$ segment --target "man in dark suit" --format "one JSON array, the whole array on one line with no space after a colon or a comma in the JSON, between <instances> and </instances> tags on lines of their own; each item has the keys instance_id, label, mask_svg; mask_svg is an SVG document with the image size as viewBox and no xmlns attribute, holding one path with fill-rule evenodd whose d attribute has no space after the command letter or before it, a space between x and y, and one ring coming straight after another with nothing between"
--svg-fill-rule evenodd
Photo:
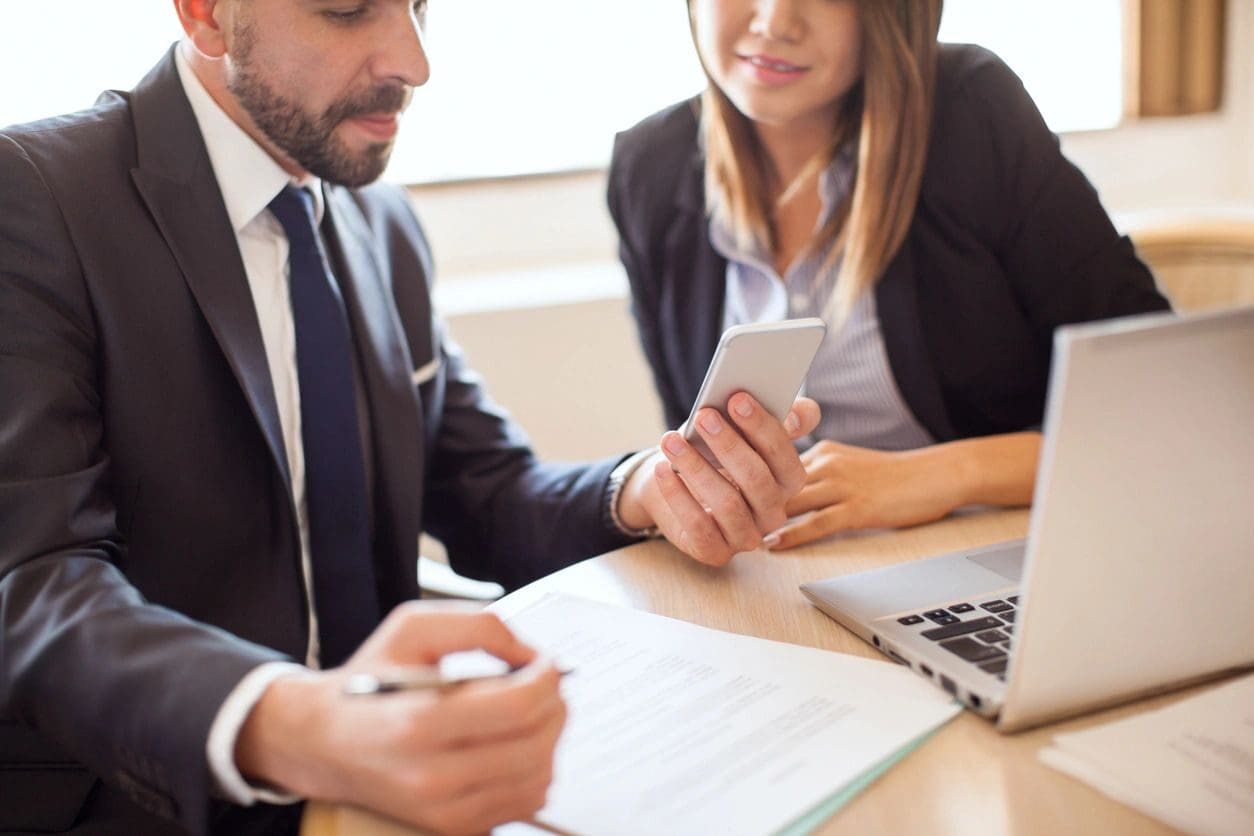
<instances>
[{"instance_id":1,"label":"man in dark suit","mask_svg":"<svg viewBox=\"0 0 1254 836\"><path fill-rule=\"evenodd\" d=\"M466 831L529 815L542 804L564 715L556 672L491 616L416 606L415 543L424 528L444 541L458 570L515 586L575 560L622 545L656 528L699 561L721 564L782 523L784 502L802 486L803 470L790 442L818 422L814 404L802 400L782 426L742 393L728 404L732 424L707 409L700 430L726 466L724 476L670 432L656 451L574 467L535 462L520 431L491 403L430 310L430 253L402 192L370 185L386 164L400 111L428 73L420 26L423 4L402 0L175 0L186 36L131 93L108 93L89 111L0 131L0 830L94 833L275 832L294 828L304 797L352 802L434 829ZM521 670L505 678L452 690L362 699L343 694L350 673L434 664L445 652L481 647Z\"/></svg>"}]
</instances>

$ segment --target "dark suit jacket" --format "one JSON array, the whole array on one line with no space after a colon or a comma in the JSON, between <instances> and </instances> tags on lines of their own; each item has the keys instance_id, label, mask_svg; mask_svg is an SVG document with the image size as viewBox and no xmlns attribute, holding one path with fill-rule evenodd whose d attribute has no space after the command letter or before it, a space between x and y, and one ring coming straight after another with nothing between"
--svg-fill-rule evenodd
<instances>
[{"instance_id":1,"label":"dark suit jacket","mask_svg":"<svg viewBox=\"0 0 1254 836\"><path fill-rule=\"evenodd\" d=\"M304 656L308 630L297 529L274 394L241 257L201 136L169 55L130 93L106 93L91 111L0 131L0 721L0 812L0 828L65 828L79 816L109 818L120 832L149 833L173 826L146 815L140 807L195 831L270 827L264 814L212 801L204 746L215 711L245 672L262 662ZM424 526L447 544L457 570L515 586L574 560L624 544L601 513L611 460L583 467L539 465L520 431L491 403L431 314L428 246L401 190L376 187L354 190L328 186L324 232L345 293L369 413L375 564L384 611L419 593L415 570L417 538ZM436 360L440 368L417 386L413 373Z\"/></svg>"},{"instance_id":2,"label":"dark suit jacket","mask_svg":"<svg viewBox=\"0 0 1254 836\"><path fill-rule=\"evenodd\" d=\"M941 50L931 141L917 209L907 237L873 289L890 366L908 407L938 441L1014 431L1041 424L1054 328L1062 324L1162 309L1168 306L1128 241L1118 236L1084 175L1067 161L1016 76L995 56L979 47L944 45ZM669 426L678 426L688 414L720 335L727 263L710 245L698 131L699 106L695 99L664 110L618 136L611 165L607 200L620 235L620 255L630 280L634 313Z\"/></svg>"}]
</instances>

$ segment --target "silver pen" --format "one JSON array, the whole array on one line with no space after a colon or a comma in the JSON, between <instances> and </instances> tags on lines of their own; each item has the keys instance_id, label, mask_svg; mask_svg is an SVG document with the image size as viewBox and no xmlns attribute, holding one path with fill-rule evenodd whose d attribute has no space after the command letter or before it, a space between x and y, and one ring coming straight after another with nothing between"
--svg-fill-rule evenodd
<instances>
[{"instance_id":1,"label":"silver pen","mask_svg":"<svg viewBox=\"0 0 1254 836\"><path fill-rule=\"evenodd\" d=\"M437 689L451 687L475 681L499 679L510 675L521 669L517 667L501 672L446 676L437 667L428 668L415 668L391 676L378 676L368 673L359 673L348 676L343 687L343 694L351 696L365 696L405 691ZM558 669L559 676L565 676L571 673L572 669Z\"/></svg>"}]
</instances>

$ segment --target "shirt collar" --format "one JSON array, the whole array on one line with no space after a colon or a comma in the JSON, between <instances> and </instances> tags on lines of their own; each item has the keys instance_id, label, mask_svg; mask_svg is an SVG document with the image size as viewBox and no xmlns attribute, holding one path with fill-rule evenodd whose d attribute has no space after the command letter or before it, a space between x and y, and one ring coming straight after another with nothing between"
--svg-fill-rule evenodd
<instances>
[{"instance_id":1,"label":"shirt collar","mask_svg":"<svg viewBox=\"0 0 1254 836\"><path fill-rule=\"evenodd\" d=\"M838 151L831 163L820 175L818 186L822 208L821 210L820 225L825 224L838 204L846 198L852 190L854 174L856 169L856 142L847 142Z\"/></svg>"},{"instance_id":2,"label":"shirt collar","mask_svg":"<svg viewBox=\"0 0 1254 836\"><path fill-rule=\"evenodd\" d=\"M320 179L311 175L299 180L293 178L215 102L186 60L181 44L175 51L176 65L180 80L202 134L213 171L219 185L233 229L238 234L261 214L284 187L293 184L307 188L314 198L315 219L320 225L324 211L324 198Z\"/></svg>"},{"instance_id":3,"label":"shirt collar","mask_svg":"<svg viewBox=\"0 0 1254 836\"><path fill-rule=\"evenodd\" d=\"M852 141L843 145L837 152L828 167L821 172L818 179L818 186L821 208L816 229L821 228L830 218L832 213L851 191L856 170L856 142ZM740 247L730 226L720 212L711 214L709 229L712 246L718 254L730 261L769 266L771 259L759 242L753 242L747 247Z\"/></svg>"}]
</instances>

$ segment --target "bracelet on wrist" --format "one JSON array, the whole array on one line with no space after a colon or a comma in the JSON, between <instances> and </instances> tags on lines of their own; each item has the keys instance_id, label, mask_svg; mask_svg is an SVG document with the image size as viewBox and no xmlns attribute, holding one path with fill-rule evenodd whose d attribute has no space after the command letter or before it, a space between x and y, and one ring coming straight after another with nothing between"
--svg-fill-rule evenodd
<instances>
[{"instance_id":1,"label":"bracelet on wrist","mask_svg":"<svg viewBox=\"0 0 1254 836\"><path fill-rule=\"evenodd\" d=\"M628 457L618 464L610 474L607 495L607 510L609 519L615 529L625 536L640 539L660 536L660 531L656 525L640 529L629 527L620 516L619 506L623 489L629 479L640 466L657 452L658 448L652 447L638 452Z\"/></svg>"}]
</instances>

